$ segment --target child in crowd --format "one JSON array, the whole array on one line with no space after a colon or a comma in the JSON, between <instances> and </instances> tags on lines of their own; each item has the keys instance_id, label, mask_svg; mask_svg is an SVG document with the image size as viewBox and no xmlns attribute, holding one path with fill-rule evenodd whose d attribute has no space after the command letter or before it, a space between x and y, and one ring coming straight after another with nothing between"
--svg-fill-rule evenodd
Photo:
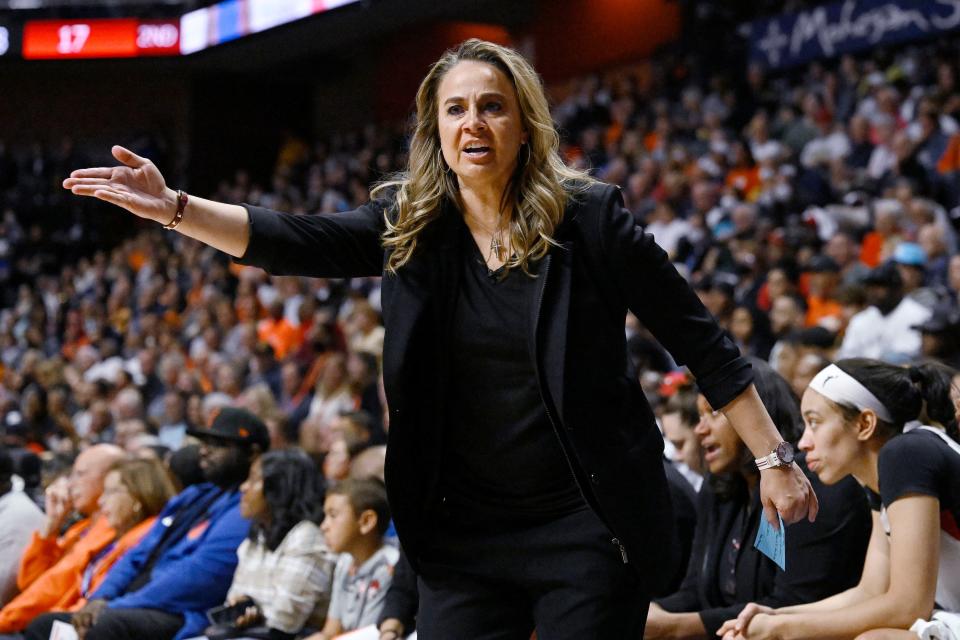
<instances>
[{"instance_id":1,"label":"child in crowd","mask_svg":"<svg viewBox=\"0 0 960 640\"><path fill-rule=\"evenodd\" d=\"M321 527L327 545L332 552L342 554L335 568L330 606L323 630L308 637L307 640L329 640L341 633L377 623L399 556L399 550L384 543L384 535L391 519L384 485L377 479L346 479L328 490L324 505L324 518Z\"/></svg>"},{"instance_id":2,"label":"child in crowd","mask_svg":"<svg viewBox=\"0 0 960 640\"><path fill-rule=\"evenodd\" d=\"M726 622L718 633L725 638L776 639L842 637L875 640L930 638L957 640L960 636L960 492L960 447L955 402L951 390L953 370L933 363L905 369L872 359L845 359L823 369L810 383L801 402L806 429L799 445L807 452L807 463L825 484L834 484L851 474L865 488L873 510L873 528L860 583L836 595L810 604L774 609L757 604L747 605L737 618ZM903 433L905 424L916 419L925 424Z\"/></svg>"}]
</instances>

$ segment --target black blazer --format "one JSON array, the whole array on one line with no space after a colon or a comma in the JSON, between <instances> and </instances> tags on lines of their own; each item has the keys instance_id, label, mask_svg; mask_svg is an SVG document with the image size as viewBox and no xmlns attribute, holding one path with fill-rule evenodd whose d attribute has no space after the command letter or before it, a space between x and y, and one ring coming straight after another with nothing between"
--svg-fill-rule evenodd
<instances>
[{"instance_id":1,"label":"black blazer","mask_svg":"<svg viewBox=\"0 0 960 640\"><path fill-rule=\"evenodd\" d=\"M629 308L680 363L689 366L713 407L724 407L753 381L749 365L649 235L637 228L616 187L597 183L571 200L553 237L558 243L543 260L530 324L535 368L548 415L585 499L611 531L611 551L635 566L653 594L661 590L676 561L670 502L661 461L663 442L650 409L626 358L624 319ZM398 534L412 565L417 568L424 537L440 498L439 476L446 408L449 330L459 284L463 234L459 232L458 210L448 204L424 232L416 254L395 276L383 271L387 255L380 242L391 203L377 200L354 211L330 215L288 215L249 206L250 243L241 263L259 266L272 273L332 277L382 276L382 306L386 333L383 358L384 382L391 416L386 467L387 490Z\"/></svg>"},{"instance_id":2,"label":"black blazer","mask_svg":"<svg viewBox=\"0 0 960 640\"><path fill-rule=\"evenodd\" d=\"M802 455L798 462L810 481L819 499L820 511L814 524L803 519L786 530L785 573L753 546L762 516L758 491L750 497L720 499L707 481L699 493L698 518L687 572L679 591L657 602L666 610L673 612L698 612L710 639L726 620L736 617L748 602L757 602L774 608L820 600L856 585L860 578L872 524L869 508L864 491L851 476L831 486L825 485L806 468ZM721 590L718 572L722 555L729 551L727 543L744 510L749 513L744 537L735 561L735 602L726 602Z\"/></svg>"}]
</instances>

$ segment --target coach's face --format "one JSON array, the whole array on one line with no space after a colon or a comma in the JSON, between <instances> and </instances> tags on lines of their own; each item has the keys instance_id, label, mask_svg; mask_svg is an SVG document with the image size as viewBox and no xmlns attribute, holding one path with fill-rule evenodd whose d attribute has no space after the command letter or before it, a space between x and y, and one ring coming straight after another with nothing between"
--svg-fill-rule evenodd
<instances>
[{"instance_id":1,"label":"coach's face","mask_svg":"<svg viewBox=\"0 0 960 640\"><path fill-rule=\"evenodd\" d=\"M458 177L461 187L475 190L498 189L500 194L516 168L521 145L527 142L527 134L523 129L521 114L516 92L508 77L493 65L476 61L462 61L447 72L438 86L438 127L442 153L445 161Z\"/></svg>"}]
</instances>

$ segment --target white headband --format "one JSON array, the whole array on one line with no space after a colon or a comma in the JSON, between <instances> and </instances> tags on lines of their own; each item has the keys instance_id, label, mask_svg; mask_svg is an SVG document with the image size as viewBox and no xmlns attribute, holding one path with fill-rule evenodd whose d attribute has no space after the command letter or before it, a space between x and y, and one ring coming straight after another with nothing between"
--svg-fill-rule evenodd
<instances>
[{"instance_id":1,"label":"white headband","mask_svg":"<svg viewBox=\"0 0 960 640\"><path fill-rule=\"evenodd\" d=\"M894 422L891 414L884 404L870 391L852 376L834 364L830 364L816 375L809 384L810 388L837 403L843 405L851 405L860 410L867 409L873 410L880 419L890 423Z\"/></svg>"}]
</instances>

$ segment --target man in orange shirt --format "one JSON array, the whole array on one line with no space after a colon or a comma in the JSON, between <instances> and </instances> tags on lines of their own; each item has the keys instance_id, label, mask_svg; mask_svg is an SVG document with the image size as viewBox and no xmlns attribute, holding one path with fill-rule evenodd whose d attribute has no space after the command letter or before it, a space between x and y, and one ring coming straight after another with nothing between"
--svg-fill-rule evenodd
<instances>
[{"instance_id":1,"label":"man in orange shirt","mask_svg":"<svg viewBox=\"0 0 960 640\"><path fill-rule=\"evenodd\" d=\"M269 344L273 349L277 359L282 360L288 352L299 347L302 337L297 328L287 320L284 314L284 306L282 301L275 301L270 305L268 317L260 320L257 326L258 339Z\"/></svg>"},{"instance_id":2,"label":"man in orange shirt","mask_svg":"<svg viewBox=\"0 0 960 640\"><path fill-rule=\"evenodd\" d=\"M841 328L842 314L842 308L840 304L835 298L835 290L839 280L840 266L830 257L823 255L815 255L806 264L804 270L808 275L808 294L806 299L808 307L805 322L805 327L823 326L833 332L837 332Z\"/></svg>"},{"instance_id":3,"label":"man in orange shirt","mask_svg":"<svg viewBox=\"0 0 960 640\"><path fill-rule=\"evenodd\" d=\"M46 493L46 520L39 530L35 532L21 559L17 582L20 593L0 610L0 633L13 633L21 630L38 615L47 611L57 603L66 586L82 578L83 570L92 559L113 541L115 533L104 517L98 513L98 501L103 490L103 480L111 465L124 457L123 449L109 444L100 444L87 449L78 456L68 478L62 478L50 485ZM86 516L59 536L62 527L74 511Z\"/></svg>"}]
</instances>

